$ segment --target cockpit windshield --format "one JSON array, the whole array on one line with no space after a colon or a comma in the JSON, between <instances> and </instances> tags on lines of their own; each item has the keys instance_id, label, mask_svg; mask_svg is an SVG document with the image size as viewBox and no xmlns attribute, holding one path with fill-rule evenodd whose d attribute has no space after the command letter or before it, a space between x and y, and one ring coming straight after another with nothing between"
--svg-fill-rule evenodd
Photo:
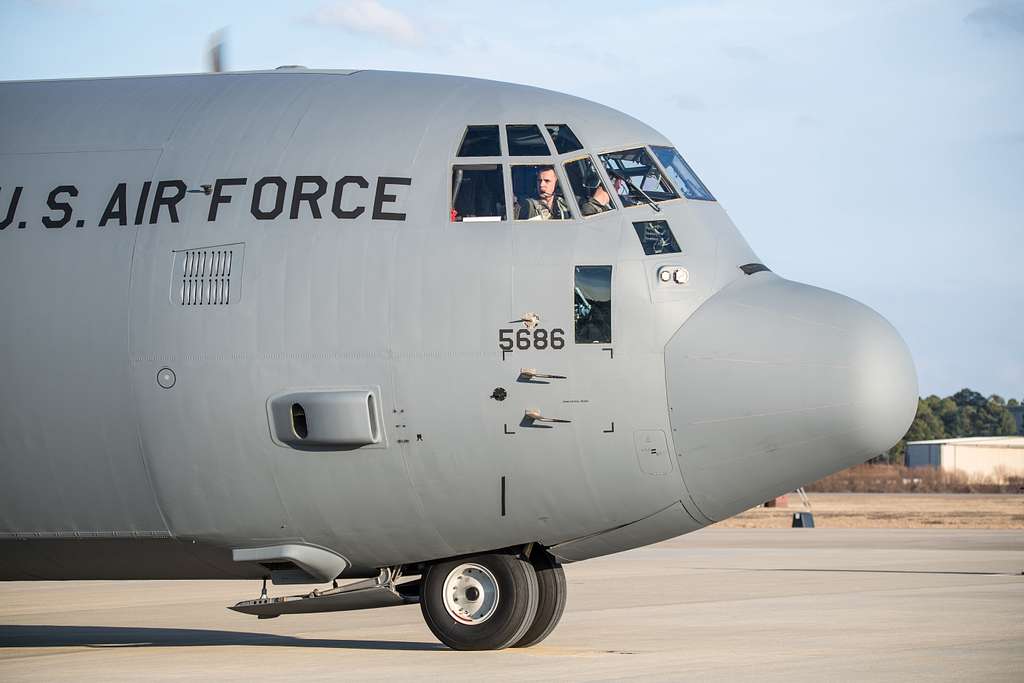
<instances>
[{"instance_id":1,"label":"cockpit windshield","mask_svg":"<svg viewBox=\"0 0 1024 683\"><path fill-rule=\"evenodd\" d=\"M648 152L643 148L636 148L599 155L624 207L676 199L678 195L672 187L664 178Z\"/></svg>"},{"instance_id":2,"label":"cockpit windshield","mask_svg":"<svg viewBox=\"0 0 1024 683\"><path fill-rule=\"evenodd\" d=\"M706 187L691 168L674 147L665 147L653 146L652 149L660 162L666 170L668 175L676 184L688 199L711 201L716 201Z\"/></svg>"}]
</instances>

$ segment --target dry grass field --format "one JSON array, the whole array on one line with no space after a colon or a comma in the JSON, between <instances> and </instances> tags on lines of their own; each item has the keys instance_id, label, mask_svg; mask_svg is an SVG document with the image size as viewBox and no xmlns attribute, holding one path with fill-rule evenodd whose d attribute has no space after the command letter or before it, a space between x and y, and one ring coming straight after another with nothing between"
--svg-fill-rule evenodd
<instances>
[{"instance_id":1,"label":"dry grass field","mask_svg":"<svg viewBox=\"0 0 1024 683\"><path fill-rule=\"evenodd\" d=\"M1024 494L984 494L808 493L816 527L825 528L904 528L1024 529ZM715 525L727 528L781 528L790 526L793 513L804 510L797 495L790 494L788 507L754 508Z\"/></svg>"},{"instance_id":2,"label":"dry grass field","mask_svg":"<svg viewBox=\"0 0 1024 683\"><path fill-rule=\"evenodd\" d=\"M864 463L835 473L806 486L807 492L836 493L972 493L979 494L1024 493L1024 478L1004 472L998 473L994 472L988 476L969 476L961 471L949 471L928 467L911 468L896 465Z\"/></svg>"}]
</instances>

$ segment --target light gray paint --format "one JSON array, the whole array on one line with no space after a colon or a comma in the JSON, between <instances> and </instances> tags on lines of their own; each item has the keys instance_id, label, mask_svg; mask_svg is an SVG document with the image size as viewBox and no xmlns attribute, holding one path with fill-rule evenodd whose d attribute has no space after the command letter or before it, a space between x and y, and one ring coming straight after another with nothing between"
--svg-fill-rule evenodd
<instances>
[{"instance_id":1,"label":"light gray paint","mask_svg":"<svg viewBox=\"0 0 1024 683\"><path fill-rule=\"evenodd\" d=\"M766 500L759 494L765 489L787 491L841 468L860 463L878 454L893 434L902 434L914 417L917 385L912 361L901 338L886 320L867 307L835 293L781 279L772 273L762 272L732 283L703 304L674 336L666 348L669 401L676 446L694 503L707 518L721 520Z\"/></svg>"},{"instance_id":2,"label":"light gray paint","mask_svg":"<svg viewBox=\"0 0 1024 683\"><path fill-rule=\"evenodd\" d=\"M383 423L380 412L379 388L366 388L344 387L285 392L268 399L267 406L273 439L280 445L300 449L345 450L382 443Z\"/></svg>"},{"instance_id":3,"label":"light gray paint","mask_svg":"<svg viewBox=\"0 0 1024 683\"><path fill-rule=\"evenodd\" d=\"M347 567L347 561L335 553L325 549L302 544L287 544L257 548L234 549L232 559L236 562L291 562L303 572L305 581L296 581L296 583L327 582L340 575Z\"/></svg>"},{"instance_id":4,"label":"light gray paint","mask_svg":"<svg viewBox=\"0 0 1024 683\"><path fill-rule=\"evenodd\" d=\"M590 154L670 141L637 120L593 103L540 89L461 78L380 72L287 72L0 84L0 211L15 184L24 186L16 223L0 233L0 369L0 578L245 577L267 573L256 563L230 561L231 549L290 545L324 548L350 562L346 576L374 576L378 568L533 542L561 546L565 559L582 559L678 535L880 451L895 442L912 416L916 385L903 342L877 315L842 297L737 267L758 260L718 203L674 200L657 213L645 205L572 222L451 223L448 216L449 173L466 124L569 123ZM356 449L298 450L273 438L271 397L314 390L343 391L373 386L383 418L381 443ZM366 177L370 188L346 187L344 207L367 206L357 219L335 219L329 186L320 221L302 204L298 219L256 220L248 208L256 178L279 175L292 186L299 175ZM610 345L572 344L573 265L613 265L613 339ZM178 206L181 222L99 227L95 224L117 183L127 182L131 210L143 182L182 179L191 191ZM233 294L221 305L182 305L183 252L214 249L237 244L245 267L231 274ZM515 351L503 360L496 333L527 313L539 314L542 327L566 329L565 349ZM74 214L89 224L48 230L39 224L49 190L64 182L79 187ZM667 219L684 251L679 255L644 256L631 221ZM412 178L387 209L407 214L405 221L372 219L374 181L383 176ZM248 177L210 223L204 183ZM689 284L667 287L656 279L661 266L686 267ZM567 378L545 382L516 381L524 366ZM526 409L569 422L523 423ZM175 374L170 389L157 381L165 367ZM504 402L488 398L497 386L509 392ZM712 426L737 417L738 430Z\"/></svg>"}]
</instances>

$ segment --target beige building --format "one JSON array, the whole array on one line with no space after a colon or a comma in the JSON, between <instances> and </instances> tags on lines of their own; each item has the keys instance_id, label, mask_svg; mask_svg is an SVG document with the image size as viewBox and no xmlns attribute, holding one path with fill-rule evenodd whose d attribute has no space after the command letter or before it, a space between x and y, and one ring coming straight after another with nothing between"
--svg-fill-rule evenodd
<instances>
[{"instance_id":1,"label":"beige building","mask_svg":"<svg viewBox=\"0 0 1024 683\"><path fill-rule=\"evenodd\" d=\"M1024 477L1024 437L1018 436L978 437L907 442L906 463L909 467L931 466L947 471L961 471L972 479L981 480L988 479L996 483L1006 483L1010 477Z\"/></svg>"}]
</instances>

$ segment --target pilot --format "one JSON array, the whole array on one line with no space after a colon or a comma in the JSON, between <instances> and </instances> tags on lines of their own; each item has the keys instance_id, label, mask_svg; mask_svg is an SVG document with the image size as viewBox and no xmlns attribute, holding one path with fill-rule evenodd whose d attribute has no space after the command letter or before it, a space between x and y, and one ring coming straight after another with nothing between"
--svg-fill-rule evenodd
<instances>
[{"instance_id":1,"label":"pilot","mask_svg":"<svg viewBox=\"0 0 1024 683\"><path fill-rule=\"evenodd\" d=\"M538 198L528 198L519 205L518 219L529 220L570 219L570 212L567 204L562 194L556 194L558 187L558 179L553 166L543 166L538 168L537 185Z\"/></svg>"},{"instance_id":2,"label":"pilot","mask_svg":"<svg viewBox=\"0 0 1024 683\"><path fill-rule=\"evenodd\" d=\"M601 183L594 190L589 199L581 203L580 208L583 215L588 216L614 209L610 196Z\"/></svg>"}]
</instances>

